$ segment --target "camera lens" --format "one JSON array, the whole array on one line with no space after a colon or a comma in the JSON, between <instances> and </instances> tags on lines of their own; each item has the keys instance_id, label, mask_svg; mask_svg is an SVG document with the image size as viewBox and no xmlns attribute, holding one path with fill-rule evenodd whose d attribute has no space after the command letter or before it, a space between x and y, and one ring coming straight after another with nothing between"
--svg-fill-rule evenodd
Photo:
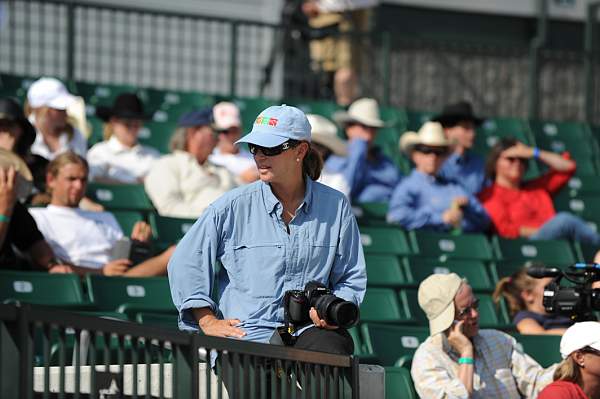
<instances>
[{"instance_id":1,"label":"camera lens","mask_svg":"<svg viewBox=\"0 0 600 399\"><path fill-rule=\"evenodd\" d=\"M328 324L335 325L347 329L354 326L358 322L359 316L359 309L354 303L347 301L333 295L324 295L318 298L314 306L319 316L325 320Z\"/></svg>"}]
</instances>

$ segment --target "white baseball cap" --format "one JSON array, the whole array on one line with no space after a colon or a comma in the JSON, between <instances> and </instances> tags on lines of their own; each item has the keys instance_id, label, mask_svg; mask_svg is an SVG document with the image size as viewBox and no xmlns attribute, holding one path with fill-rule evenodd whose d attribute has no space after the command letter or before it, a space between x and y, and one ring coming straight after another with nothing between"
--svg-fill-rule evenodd
<instances>
[{"instance_id":1,"label":"white baseball cap","mask_svg":"<svg viewBox=\"0 0 600 399\"><path fill-rule=\"evenodd\" d=\"M69 93L64 84L57 79L49 77L42 77L33 83L28 90L27 97L28 102L31 107L36 108L46 106L54 109L65 110L76 101L76 97Z\"/></svg>"},{"instance_id":2,"label":"white baseball cap","mask_svg":"<svg viewBox=\"0 0 600 399\"><path fill-rule=\"evenodd\" d=\"M588 346L599 351L600 351L600 322L592 321L583 322L577 323L568 328L561 338L560 347L560 351L563 359L568 357L572 353L583 348Z\"/></svg>"},{"instance_id":3,"label":"white baseball cap","mask_svg":"<svg viewBox=\"0 0 600 399\"><path fill-rule=\"evenodd\" d=\"M228 129L232 127L241 127L241 123L240 114L239 108L233 103L229 102L220 102L213 107L213 113L214 127L218 130L224 130Z\"/></svg>"}]
</instances>

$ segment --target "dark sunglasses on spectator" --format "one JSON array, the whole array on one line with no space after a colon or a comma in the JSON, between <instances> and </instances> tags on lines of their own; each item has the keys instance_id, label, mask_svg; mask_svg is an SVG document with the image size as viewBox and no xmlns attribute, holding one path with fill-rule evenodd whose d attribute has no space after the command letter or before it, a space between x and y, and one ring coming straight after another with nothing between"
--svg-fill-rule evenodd
<instances>
[{"instance_id":1,"label":"dark sunglasses on spectator","mask_svg":"<svg viewBox=\"0 0 600 399\"><path fill-rule=\"evenodd\" d=\"M268 157L272 156L276 156L287 150L295 147L300 144L300 141L290 139L282 144L278 146L272 147L263 147L259 146L249 143L248 147L251 154L256 155L259 149L263 155Z\"/></svg>"},{"instance_id":2,"label":"dark sunglasses on spectator","mask_svg":"<svg viewBox=\"0 0 600 399\"><path fill-rule=\"evenodd\" d=\"M502 157L505 159L512 163L512 162L519 161L519 162L526 163L527 161L526 159L517 157Z\"/></svg>"},{"instance_id":3,"label":"dark sunglasses on spectator","mask_svg":"<svg viewBox=\"0 0 600 399\"><path fill-rule=\"evenodd\" d=\"M438 147L420 146L416 146L414 150L424 154L434 154L438 156L442 156L447 154L449 150L445 147Z\"/></svg>"},{"instance_id":4,"label":"dark sunglasses on spectator","mask_svg":"<svg viewBox=\"0 0 600 399\"><path fill-rule=\"evenodd\" d=\"M456 313L456 319L462 319L468 316L472 313L473 310L478 310L480 302L478 298L475 298L475 299L471 305L457 312Z\"/></svg>"}]
</instances>

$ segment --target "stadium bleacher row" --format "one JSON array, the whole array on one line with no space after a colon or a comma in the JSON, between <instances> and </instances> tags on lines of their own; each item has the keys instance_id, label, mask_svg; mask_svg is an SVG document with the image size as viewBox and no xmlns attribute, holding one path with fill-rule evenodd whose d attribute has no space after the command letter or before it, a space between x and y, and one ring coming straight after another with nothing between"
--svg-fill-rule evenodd
<instances>
[{"instance_id":1,"label":"stadium bleacher row","mask_svg":"<svg viewBox=\"0 0 600 399\"><path fill-rule=\"evenodd\" d=\"M566 241L510 240L478 234L448 234L406 230L385 223L387 204L368 204L354 204L354 211L359 222L367 266L368 290L361 308L361 324L350 331L356 343L355 352L364 362L381 364L386 367L387 396L417 397L410 380L409 368L412 354L428 334L427 321L417 302L417 285L431 273L455 272L468 279L480 300L481 326L511 331L526 351L545 366L559 360L557 337L521 336L514 333L506 306L502 301L498 307L490 296L499 279L512 273L528 261L539 261L552 266L565 267L579 261L590 261L596 249ZM166 278L147 278L137 279L88 276L82 283L77 276L2 271L0 275L0 300L39 303L168 328L176 328L176 317ZM484 155L502 136L513 136L528 144L556 152L568 151L578 164L577 174L555 199L556 209L574 212L596 227L600 227L600 129L578 122L531 121L503 117L488 119L478 130L476 151ZM88 141L90 146L101 139L102 123L93 113L97 105L110 105L116 96L125 91L136 91L152 114L139 140L166 154L168 141L179 116L192 108L212 104L220 98L210 95L152 89L142 89L129 86L70 82L70 90L86 99L88 119L93 129ZM150 223L157 246L163 248L178 241L195 220L162 217L157 214L141 185L117 185L89 183L88 195L114 214L127 235L137 220L145 220ZM390 122L378 133L377 142L405 174L411 169L410 161L398 151L398 139L405 130L417 130L434 113L383 107L382 118ZM262 109L279 101L260 98L233 98L240 108L244 125L248 127ZM1 75L0 94L24 98L28 86L34 80L24 77ZM316 113L330 118L339 107L332 102L318 101L288 100L308 113ZM528 169L529 178L538 175L543 171L533 162Z\"/></svg>"}]
</instances>

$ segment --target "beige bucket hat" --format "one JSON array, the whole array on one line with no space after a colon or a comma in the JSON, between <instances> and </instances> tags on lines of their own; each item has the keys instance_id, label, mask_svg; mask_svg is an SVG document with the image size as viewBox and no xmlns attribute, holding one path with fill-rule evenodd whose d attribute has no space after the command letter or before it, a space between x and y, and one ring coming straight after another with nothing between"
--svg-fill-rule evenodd
<instances>
[{"instance_id":1,"label":"beige bucket hat","mask_svg":"<svg viewBox=\"0 0 600 399\"><path fill-rule=\"evenodd\" d=\"M325 146L335 154L341 156L347 156L347 145L346 141L337 136L337 129L334 123L321 115L311 114L306 114L307 117L311 126L311 130L312 142Z\"/></svg>"},{"instance_id":2,"label":"beige bucket hat","mask_svg":"<svg viewBox=\"0 0 600 399\"><path fill-rule=\"evenodd\" d=\"M418 303L428 318L430 327L430 335L432 336L446 330L451 326L455 316L454 299L463 281L457 274L453 273L447 274L435 274L431 275L421 282L418 291Z\"/></svg>"},{"instance_id":3,"label":"beige bucket hat","mask_svg":"<svg viewBox=\"0 0 600 399\"><path fill-rule=\"evenodd\" d=\"M348 109L348 111L339 111L334 114L333 118L337 123L342 125L351 122L357 122L367 126L380 128L385 126L385 122L381 119L380 114L379 106L376 100L371 98L362 98L353 102Z\"/></svg>"},{"instance_id":4,"label":"beige bucket hat","mask_svg":"<svg viewBox=\"0 0 600 399\"><path fill-rule=\"evenodd\" d=\"M401 137L399 143L400 150L408 154L410 154L416 145L425 145L435 147L448 147L450 144L445 135L442 125L438 122L433 122L429 121L424 123L421 127L418 132L410 131L404 133Z\"/></svg>"},{"instance_id":5,"label":"beige bucket hat","mask_svg":"<svg viewBox=\"0 0 600 399\"><path fill-rule=\"evenodd\" d=\"M32 180L33 180L31 172L26 164L19 156L12 152L4 149L0 149L0 168L7 170L12 166L16 172L16 179L15 183L16 187L16 195L19 200L23 200L27 198L31 192L33 185Z\"/></svg>"}]
</instances>

